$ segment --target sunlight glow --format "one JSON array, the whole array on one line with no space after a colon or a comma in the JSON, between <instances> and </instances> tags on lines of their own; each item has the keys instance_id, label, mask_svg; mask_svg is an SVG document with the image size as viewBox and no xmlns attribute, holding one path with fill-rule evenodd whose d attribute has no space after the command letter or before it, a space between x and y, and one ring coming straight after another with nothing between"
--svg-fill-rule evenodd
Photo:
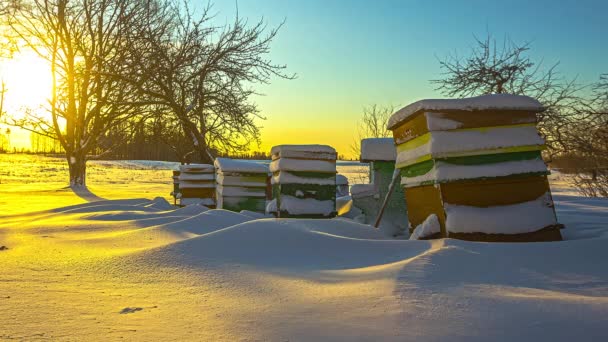
<instances>
[{"instance_id":1,"label":"sunlight glow","mask_svg":"<svg viewBox=\"0 0 608 342\"><path fill-rule=\"evenodd\" d=\"M25 109L36 109L46 104L51 95L52 87L52 78L50 64L32 51L25 51L8 60L0 61L0 79L6 84L5 102L4 100L5 111L9 114L19 118Z\"/></svg>"}]
</instances>

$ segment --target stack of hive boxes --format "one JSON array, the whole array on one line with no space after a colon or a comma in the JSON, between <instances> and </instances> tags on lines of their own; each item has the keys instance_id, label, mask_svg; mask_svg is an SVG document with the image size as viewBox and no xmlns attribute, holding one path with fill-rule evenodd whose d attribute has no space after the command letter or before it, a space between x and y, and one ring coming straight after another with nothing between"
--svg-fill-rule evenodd
<instances>
[{"instance_id":1,"label":"stack of hive boxes","mask_svg":"<svg viewBox=\"0 0 608 342\"><path fill-rule=\"evenodd\" d=\"M265 212L267 192L267 181L269 170L266 165L248 161L223 158L217 158L214 163L216 170L216 179L217 185L216 190L217 208L235 211L247 210L261 213Z\"/></svg>"},{"instance_id":2,"label":"stack of hive boxes","mask_svg":"<svg viewBox=\"0 0 608 342\"><path fill-rule=\"evenodd\" d=\"M400 169L407 204L410 232L425 222L438 221L436 236L485 241L544 241L561 240L547 178L548 171L540 155L545 143L536 130L536 114L544 110L539 102L529 97L503 94L496 94L456 100L423 100L405 107L394 114L389 120L388 128L392 130L397 148L396 167Z\"/></svg>"},{"instance_id":3,"label":"stack of hive boxes","mask_svg":"<svg viewBox=\"0 0 608 342\"><path fill-rule=\"evenodd\" d=\"M271 152L272 158L270 169L272 173L273 195L276 201L277 215L283 217L323 218L336 216L336 152L332 147L324 145L280 145L272 148Z\"/></svg>"},{"instance_id":4,"label":"stack of hive boxes","mask_svg":"<svg viewBox=\"0 0 608 342\"><path fill-rule=\"evenodd\" d=\"M213 165L205 164L190 164L186 165L180 165L179 184L179 205L183 206L191 204L200 204L209 207L215 207L215 171Z\"/></svg>"},{"instance_id":5,"label":"stack of hive boxes","mask_svg":"<svg viewBox=\"0 0 608 342\"><path fill-rule=\"evenodd\" d=\"M352 186L352 191L353 205L362 210L366 218L365 222L369 224L374 224L390 186L395 168L396 148L392 138L369 138L361 140L361 150L360 161L363 163L369 163L369 169L368 173L370 184L357 184ZM403 192L399 186L391 194L387 203L381 223L381 229L386 235L390 236L401 235L407 229L407 212Z\"/></svg>"}]
</instances>

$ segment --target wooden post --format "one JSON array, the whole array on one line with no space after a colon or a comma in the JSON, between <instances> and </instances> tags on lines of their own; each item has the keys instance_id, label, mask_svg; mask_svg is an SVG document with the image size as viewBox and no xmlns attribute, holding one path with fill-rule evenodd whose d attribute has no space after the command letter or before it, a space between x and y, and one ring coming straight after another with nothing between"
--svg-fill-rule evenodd
<instances>
[{"instance_id":1,"label":"wooden post","mask_svg":"<svg viewBox=\"0 0 608 342\"><path fill-rule=\"evenodd\" d=\"M393 173L393 176L390 184L389 189L386 195L381 208L376 219L374 226L376 228L378 228L384 212L387 205L390 197L396 185L397 181L400 177L400 169L396 168Z\"/></svg>"}]
</instances>

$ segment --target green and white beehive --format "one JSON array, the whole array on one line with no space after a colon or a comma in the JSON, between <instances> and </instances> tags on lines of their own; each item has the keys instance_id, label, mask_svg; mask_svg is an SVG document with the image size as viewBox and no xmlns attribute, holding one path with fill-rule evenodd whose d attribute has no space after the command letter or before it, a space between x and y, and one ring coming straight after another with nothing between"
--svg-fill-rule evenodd
<instances>
[{"instance_id":1,"label":"green and white beehive","mask_svg":"<svg viewBox=\"0 0 608 342\"><path fill-rule=\"evenodd\" d=\"M277 216L283 218L289 217L302 218L327 218L336 216L336 151L332 147L324 145L280 145L272 148L271 152L272 158L270 169L272 173L273 197L276 202Z\"/></svg>"},{"instance_id":2,"label":"green and white beehive","mask_svg":"<svg viewBox=\"0 0 608 342\"><path fill-rule=\"evenodd\" d=\"M235 211L247 210L264 213L266 205L266 199L267 177L269 170L267 166L262 164L249 161L229 159L230 158L217 158L214 163L216 170L216 190L217 208Z\"/></svg>"}]
</instances>

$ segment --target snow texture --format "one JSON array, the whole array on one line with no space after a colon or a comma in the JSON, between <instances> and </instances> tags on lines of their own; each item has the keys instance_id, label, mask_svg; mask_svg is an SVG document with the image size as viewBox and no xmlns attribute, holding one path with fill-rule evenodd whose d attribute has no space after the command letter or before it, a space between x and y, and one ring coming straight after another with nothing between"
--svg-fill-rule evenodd
<instances>
[{"instance_id":1,"label":"snow texture","mask_svg":"<svg viewBox=\"0 0 608 342\"><path fill-rule=\"evenodd\" d=\"M213 165L207 164L187 164L185 165L179 165L179 170L182 172L203 173L213 173L215 170Z\"/></svg>"},{"instance_id":2,"label":"snow texture","mask_svg":"<svg viewBox=\"0 0 608 342\"><path fill-rule=\"evenodd\" d=\"M569 175L554 172L549 178L560 223L565 224L562 242L532 243L483 243L446 239L419 241L389 238L373 227L342 218L323 220L289 219L256 219L250 214L192 206L165 211L166 202L148 199L170 192L172 164L156 162L154 167L131 161L89 161L87 180L92 193L86 196L65 188L67 165L65 159L31 155L0 154L0 245L8 248L0 251L0 340L141 341L468 341L605 341L608 312L608 200L582 197L569 184ZM354 181L366 176L359 165L337 167Z\"/></svg>"},{"instance_id":3,"label":"snow texture","mask_svg":"<svg viewBox=\"0 0 608 342\"><path fill-rule=\"evenodd\" d=\"M533 232L549 226L557 224L549 192L536 200L512 205L489 207L485 208L447 204L445 205L446 217L446 228L447 232L462 233L509 234L517 234Z\"/></svg>"},{"instance_id":4,"label":"snow texture","mask_svg":"<svg viewBox=\"0 0 608 342\"><path fill-rule=\"evenodd\" d=\"M269 170L267 166L263 164L251 161L245 160L239 160L227 158L215 158L214 165L217 170L226 173L230 172L239 173L239 172L246 173L260 173L267 174Z\"/></svg>"},{"instance_id":5,"label":"snow texture","mask_svg":"<svg viewBox=\"0 0 608 342\"><path fill-rule=\"evenodd\" d=\"M286 158L307 159L337 160L337 154L334 148L326 145L279 145L273 147L271 150L272 159Z\"/></svg>"},{"instance_id":6,"label":"snow texture","mask_svg":"<svg viewBox=\"0 0 608 342\"><path fill-rule=\"evenodd\" d=\"M529 173L540 173L547 172L547 167L542 159L530 159L532 160L510 161L497 163L473 165L462 165L452 164L441 161L436 161L432 169L424 175L413 177L401 177L401 185L409 186L413 186L431 182L438 183L457 180L483 178L490 178Z\"/></svg>"},{"instance_id":7,"label":"snow texture","mask_svg":"<svg viewBox=\"0 0 608 342\"><path fill-rule=\"evenodd\" d=\"M269 166L271 172L285 171L308 172L331 173L336 173L336 166L335 161L325 160L311 160L299 159L285 158L281 158L271 162Z\"/></svg>"},{"instance_id":8,"label":"snow texture","mask_svg":"<svg viewBox=\"0 0 608 342\"><path fill-rule=\"evenodd\" d=\"M301 215L318 214L328 216L335 210L335 202L332 200L325 200L323 201L312 198L306 198L304 199L286 195L282 195L280 199L280 211L286 211L293 215Z\"/></svg>"},{"instance_id":9,"label":"snow texture","mask_svg":"<svg viewBox=\"0 0 608 342\"><path fill-rule=\"evenodd\" d=\"M540 102L530 97L520 95L502 94L492 94L474 97L458 99L432 99L420 100L405 107L394 113L390 118L387 125L387 129L392 129L416 113L423 111L435 112L454 111L471 111L490 110L513 111L519 111L542 112L544 109Z\"/></svg>"},{"instance_id":10,"label":"snow texture","mask_svg":"<svg viewBox=\"0 0 608 342\"><path fill-rule=\"evenodd\" d=\"M409 238L411 240L417 240L431 236L435 234L440 233L440 224L438 218L435 214L431 214L426 218L424 222L417 226Z\"/></svg>"},{"instance_id":11,"label":"snow texture","mask_svg":"<svg viewBox=\"0 0 608 342\"><path fill-rule=\"evenodd\" d=\"M393 138L370 138L361 140L361 155L360 157L361 161L394 161L396 158L396 149Z\"/></svg>"},{"instance_id":12,"label":"snow texture","mask_svg":"<svg viewBox=\"0 0 608 342\"><path fill-rule=\"evenodd\" d=\"M430 133L430 139L428 143L412 149L399 152L396 163L400 164L409 162L426 155L430 155L436 158L454 156L460 156L472 154L480 154L479 151L521 146L541 146L545 143L538 133L535 126L529 125L530 126L508 127L499 127L489 128L485 130L441 131Z\"/></svg>"},{"instance_id":13,"label":"snow texture","mask_svg":"<svg viewBox=\"0 0 608 342\"><path fill-rule=\"evenodd\" d=\"M345 176L341 174L336 174L336 185L348 185L349 183L348 178Z\"/></svg>"}]
</instances>

